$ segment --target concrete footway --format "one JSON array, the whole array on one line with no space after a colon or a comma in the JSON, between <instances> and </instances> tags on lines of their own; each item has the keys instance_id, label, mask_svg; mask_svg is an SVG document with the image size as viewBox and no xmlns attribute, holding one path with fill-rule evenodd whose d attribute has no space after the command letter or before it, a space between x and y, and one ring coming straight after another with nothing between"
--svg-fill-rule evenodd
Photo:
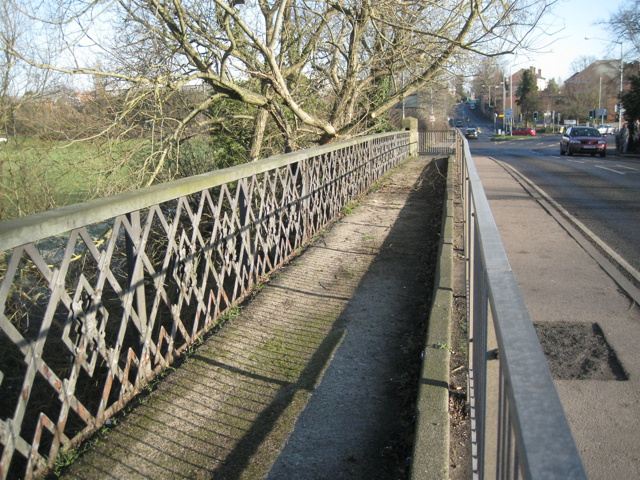
<instances>
[{"instance_id":1,"label":"concrete footway","mask_svg":"<svg viewBox=\"0 0 640 480\"><path fill-rule=\"evenodd\" d=\"M541 207L503 167L487 157L474 157L478 170L511 265L534 323L551 322L571 322L598 325L628 376L628 380L555 380L556 385L589 478L594 480L607 479L638 478L640 470L640 373L640 308L620 291L619 287L558 223Z\"/></svg>"}]
</instances>

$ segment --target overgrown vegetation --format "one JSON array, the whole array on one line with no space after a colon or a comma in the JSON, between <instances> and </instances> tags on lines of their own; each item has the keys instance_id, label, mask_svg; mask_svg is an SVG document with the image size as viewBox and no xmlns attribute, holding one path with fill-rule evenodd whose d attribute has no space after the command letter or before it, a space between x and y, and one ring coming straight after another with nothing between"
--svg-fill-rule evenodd
<instances>
[{"instance_id":1,"label":"overgrown vegetation","mask_svg":"<svg viewBox=\"0 0 640 480\"><path fill-rule=\"evenodd\" d=\"M9 174L0 180L3 219L43 210L81 198L106 195L357 135L391 129L389 109L423 87L445 90L477 55L497 55L530 45L540 19L547 13L553 0L526 0L513 4L490 0L481 6L470 0L353 2L273 0L254 0L243 2L191 0L187 2L122 0L107 5L89 0L59 6L8 0L0 8L0 135L9 138L13 146L0 152L0 178L3 164ZM23 145L16 138L49 142L52 152L24 152L33 165L18 163L14 155ZM60 154L64 155L66 176L53 175ZM78 141L88 143L81 157L72 153ZM69 193L75 177L83 181Z\"/></svg>"}]
</instances>

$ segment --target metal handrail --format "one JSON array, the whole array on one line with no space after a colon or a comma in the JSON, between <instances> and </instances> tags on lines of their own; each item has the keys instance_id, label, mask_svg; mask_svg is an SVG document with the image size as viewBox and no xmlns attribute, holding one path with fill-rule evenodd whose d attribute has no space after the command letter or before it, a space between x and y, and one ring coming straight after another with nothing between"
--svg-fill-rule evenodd
<instances>
[{"instance_id":1,"label":"metal handrail","mask_svg":"<svg viewBox=\"0 0 640 480\"><path fill-rule=\"evenodd\" d=\"M418 151L422 154L452 154L455 152L456 140L456 135L455 130L451 129L440 131L418 131Z\"/></svg>"},{"instance_id":2,"label":"metal handrail","mask_svg":"<svg viewBox=\"0 0 640 480\"><path fill-rule=\"evenodd\" d=\"M550 372L519 287L511 268L466 139L458 132L458 148L457 157L461 163L462 186L465 226L465 253L467 261L468 300L470 349L470 397L475 438L474 474L479 478L548 480L553 479L587 479L586 474Z\"/></svg>"}]
</instances>

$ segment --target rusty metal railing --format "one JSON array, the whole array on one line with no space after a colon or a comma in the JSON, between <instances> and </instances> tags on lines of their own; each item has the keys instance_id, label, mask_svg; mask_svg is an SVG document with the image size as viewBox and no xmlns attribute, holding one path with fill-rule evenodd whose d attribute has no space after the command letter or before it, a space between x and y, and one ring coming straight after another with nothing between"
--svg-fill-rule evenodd
<instances>
[{"instance_id":1,"label":"rusty metal railing","mask_svg":"<svg viewBox=\"0 0 640 480\"><path fill-rule=\"evenodd\" d=\"M456 159L460 164L464 215L470 348L470 403L472 414L472 433L474 479L524 479L529 480L574 479L586 480L586 475L568 423L538 339L518 285L510 266L466 139L458 133Z\"/></svg>"},{"instance_id":2,"label":"rusty metal railing","mask_svg":"<svg viewBox=\"0 0 640 480\"><path fill-rule=\"evenodd\" d=\"M349 203L409 154L409 132L376 135L293 153L18 219L0 224L0 304L0 479L29 477L53 463L60 451L78 443L118 411L158 373L218 322L223 314L249 294L254 284L280 266Z\"/></svg>"}]
</instances>

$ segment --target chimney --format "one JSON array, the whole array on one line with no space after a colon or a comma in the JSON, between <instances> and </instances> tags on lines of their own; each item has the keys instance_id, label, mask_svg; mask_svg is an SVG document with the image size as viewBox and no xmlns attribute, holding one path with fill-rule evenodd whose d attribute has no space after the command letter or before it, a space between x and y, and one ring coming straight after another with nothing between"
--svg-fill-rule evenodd
<instances>
[{"instance_id":1,"label":"chimney","mask_svg":"<svg viewBox=\"0 0 640 480\"><path fill-rule=\"evenodd\" d=\"M538 69L538 77L542 77L541 73L541 69Z\"/></svg>"},{"instance_id":2,"label":"chimney","mask_svg":"<svg viewBox=\"0 0 640 480\"><path fill-rule=\"evenodd\" d=\"M535 67L533 66L530 67L530 71L535 77Z\"/></svg>"}]
</instances>

